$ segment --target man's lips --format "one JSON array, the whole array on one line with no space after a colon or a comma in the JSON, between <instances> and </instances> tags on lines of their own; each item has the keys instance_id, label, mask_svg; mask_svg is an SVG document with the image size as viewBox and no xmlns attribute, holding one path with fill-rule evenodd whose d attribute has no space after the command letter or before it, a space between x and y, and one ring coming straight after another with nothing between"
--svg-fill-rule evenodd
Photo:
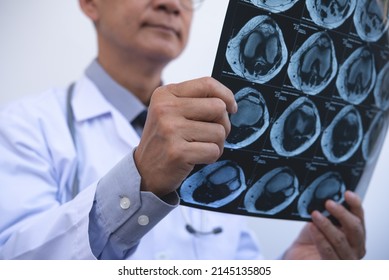
<instances>
[{"instance_id":1,"label":"man's lips","mask_svg":"<svg viewBox=\"0 0 389 280\"><path fill-rule=\"evenodd\" d=\"M178 37L180 37L180 33L179 30L169 25L164 24L160 24L148 23L143 25L145 26L143 27L147 27L161 30L162 31L172 33L176 35Z\"/></svg>"}]
</instances>

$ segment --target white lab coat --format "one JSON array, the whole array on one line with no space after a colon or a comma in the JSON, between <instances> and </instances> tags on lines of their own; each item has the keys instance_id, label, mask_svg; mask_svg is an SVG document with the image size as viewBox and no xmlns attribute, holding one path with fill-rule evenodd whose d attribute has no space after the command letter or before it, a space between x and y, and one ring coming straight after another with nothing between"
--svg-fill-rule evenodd
<instances>
[{"instance_id":1,"label":"white lab coat","mask_svg":"<svg viewBox=\"0 0 389 280\"><path fill-rule=\"evenodd\" d=\"M66 89L53 89L38 96L21 101L6 107L0 115L0 259L95 259L90 247L88 232L89 214L94 198L98 180L139 143L139 137L123 116L107 102L95 86L86 76L76 83L72 105L74 113L78 151L75 150L66 121ZM131 258L136 259L242 259L261 258L257 243L246 226L243 217L193 209L179 206L144 236ZM77 153L81 191L75 199L71 200L71 179L77 165ZM196 237L184 229L186 221L200 231L209 231L216 227L222 227L223 232L219 234L209 234Z\"/></svg>"}]
</instances>

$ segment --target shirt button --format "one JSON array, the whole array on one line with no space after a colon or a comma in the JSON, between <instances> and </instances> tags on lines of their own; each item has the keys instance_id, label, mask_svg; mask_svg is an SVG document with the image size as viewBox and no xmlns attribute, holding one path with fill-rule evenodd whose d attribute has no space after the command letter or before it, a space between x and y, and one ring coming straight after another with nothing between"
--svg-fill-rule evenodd
<instances>
[{"instance_id":1,"label":"shirt button","mask_svg":"<svg viewBox=\"0 0 389 280\"><path fill-rule=\"evenodd\" d=\"M167 253L163 252L158 252L156 255L156 259L162 260L166 260L169 259L169 255Z\"/></svg>"},{"instance_id":2,"label":"shirt button","mask_svg":"<svg viewBox=\"0 0 389 280\"><path fill-rule=\"evenodd\" d=\"M138 224L142 226L145 226L149 224L149 217L145 215L142 215L138 217Z\"/></svg>"},{"instance_id":3,"label":"shirt button","mask_svg":"<svg viewBox=\"0 0 389 280\"><path fill-rule=\"evenodd\" d=\"M128 209L129 208L131 203L130 204L130 199L128 197L124 196L125 197L121 197L120 202L120 207L124 210Z\"/></svg>"}]
</instances>

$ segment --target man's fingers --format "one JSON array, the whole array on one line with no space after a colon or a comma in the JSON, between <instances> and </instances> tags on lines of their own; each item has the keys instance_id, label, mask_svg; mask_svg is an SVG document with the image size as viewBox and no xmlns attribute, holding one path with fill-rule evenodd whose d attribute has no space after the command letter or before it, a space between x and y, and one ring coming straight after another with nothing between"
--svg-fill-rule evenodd
<instances>
[{"instance_id":1,"label":"man's fingers","mask_svg":"<svg viewBox=\"0 0 389 280\"><path fill-rule=\"evenodd\" d=\"M220 156L220 148L217 144L213 143L205 142L188 142L184 144L186 147L182 149L185 155L183 162L187 162L192 165L201 164L210 164L215 162Z\"/></svg>"},{"instance_id":2,"label":"man's fingers","mask_svg":"<svg viewBox=\"0 0 389 280\"><path fill-rule=\"evenodd\" d=\"M181 136L184 141L191 142L214 143L219 147L220 153L219 158L223 152L225 138L226 140L227 133L224 126L216 123L201 122L195 121L186 120L183 124L184 126L181 131Z\"/></svg>"},{"instance_id":3,"label":"man's fingers","mask_svg":"<svg viewBox=\"0 0 389 280\"><path fill-rule=\"evenodd\" d=\"M322 234L317 234L316 238L319 243L318 249L326 255L325 259L326 258L330 257L332 253L330 252L332 251L336 254L337 258L344 259L354 259L353 251L349 243L346 235L328 219L319 212L315 210L312 214L312 220L314 224L320 232Z\"/></svg>"},{"instance_id":4,"label":"man's fingers","mask_svg":"<svg viewBox=\"0 0 389 280\"><path fill-rule=\"evenodd\" d=\"M309 227L309 231L312 239L322 259L332 260L336 259L340 259L333 247L328 241L324 234L319 230L315 224L310 224Z\"/></svg>"},{"instance_id":5,"label":"man's fingers","mask_svg":"<svg viewBox=\"0 0 389 280\"><path fill-rule=\"evenodd\" d=\"M364 227L364 213L362 205L362 202L359 196L355 193L350 191L346 191L345 196L345 198L346 202L350 209L351 213L352 213L360 219Z\"/></svg>"},{"instance_id":6,"label":"man's fingers","mask_svg":"<svg viewBox=\"0 0 389 280\"><path fill-rule=\"evenodd\" d=\"M340 230L344 233L348 243L349 243L355 255L354 258L362 258L365 254L365 239L366 235L363 217L363 210L361 210L360 200L357 198L350 198L354 195L350 192L345 196L349 198L345 200L351 202L350 211L343 206L332 201L326 201L326 208L331 215L336 218L340 225Z\"/></svg>"},{"instance_id":7,"label":"man's fingers","mask_svg":"<svg viewBox=\"0 0 389 280\"><path fill-rule=\"evenodd\" d=\"M217 98L196 98L198 99L190 98L179 98L179 102L180 114L188 120L190 120L202 122L217 123L223 126L225 130L225 135L224 140L230 132L231 125L228 114L226 110L226 106L224 102ZM205 133L212 133L212 131L206 131ZM196 102L196 106L192 105Z\"/></svg>"},{"instance_id":8,"label":"man's fingers","mask_svg":"<svg viewBox=\"0 0 389 280\"><path fill-rule=\"evenodd\" d=\"M226 105L226 108L229 113L235 113L237 110L237 104L234 97L233 93L225 86L216 80L210 77L202 78L181 83L168 85L167 88L169 92L177 97L209 98L212 97L221 99Z\"/></svg>"}]
</instances>

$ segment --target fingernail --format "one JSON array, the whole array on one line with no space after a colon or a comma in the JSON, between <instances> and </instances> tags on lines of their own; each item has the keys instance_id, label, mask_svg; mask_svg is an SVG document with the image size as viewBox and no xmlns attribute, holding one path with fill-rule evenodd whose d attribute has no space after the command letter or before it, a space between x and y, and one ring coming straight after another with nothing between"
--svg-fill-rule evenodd
<instances>
[{"instance_id":1,"label":"fingernail","mask_svg":"<svg viewBox=\"0 0 389 280\"><path fill-rule=\"evenodd\" d=\"M328 200L326 203L326 207L328 210L335 209L338 205L337 203L332 200Z\"/></svg>"},{"instance_id":2,"label":"fingernail","mask_svg":"<svg viewBox=\"0 0 389 280\"><path fill-rule=\"evenodd\" d=\"M238 105L236 101L235 101L233 110L235 111L232 113L237 113L238 109Z\"/></svg>"},{"instance_id":3,"label":"fingernail","mask_svg":"<svg viewBox=\"0 0 389 280\"><path fill-rule=\"evenodd\" d=\"M357 194L351 191L347 190L345 194L346 195L351 198L356 198L359 196Z\"/></svg>"},{"instance_id":4,"label":"fingernail","mask_svg":"<svg viewBox=\"0 0 389 280\"><path fill-rule=\"evenodd\" d=\"M322 220L323 220L324 216L318 211L317 212L316 210L312 212L311 215L312 219L318 222Z\"/></svg>"}]
</instances>

